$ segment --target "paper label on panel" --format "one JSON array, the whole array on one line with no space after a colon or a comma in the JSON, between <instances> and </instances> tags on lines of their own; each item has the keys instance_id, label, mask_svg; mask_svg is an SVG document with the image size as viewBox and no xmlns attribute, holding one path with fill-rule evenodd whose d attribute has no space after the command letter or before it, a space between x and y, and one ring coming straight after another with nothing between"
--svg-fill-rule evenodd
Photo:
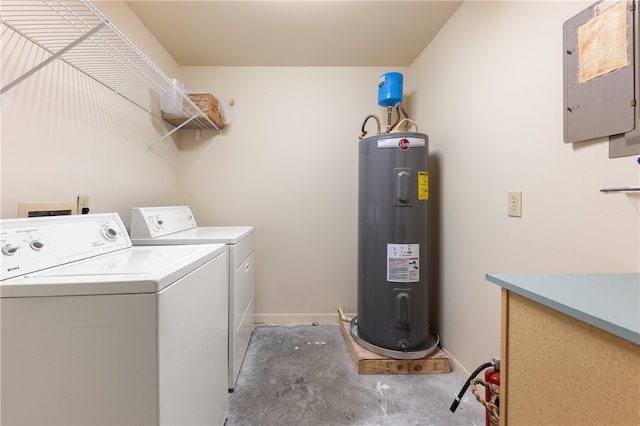
<instances>
[{"instance_id":1,"label":"paper label on panel","mask_svg":"<svg viewBox=\"0 0 640 426\"><path fill-rule=\"evenodd\" d=\"M592 79L629 65L628 42L627 9L626 0L612 5L608 4L605 11L601 4L597 5L600 9L595 9L593 18L578 28L579 70L579 82L584 83Z\"/></svg>"}]
</instances>

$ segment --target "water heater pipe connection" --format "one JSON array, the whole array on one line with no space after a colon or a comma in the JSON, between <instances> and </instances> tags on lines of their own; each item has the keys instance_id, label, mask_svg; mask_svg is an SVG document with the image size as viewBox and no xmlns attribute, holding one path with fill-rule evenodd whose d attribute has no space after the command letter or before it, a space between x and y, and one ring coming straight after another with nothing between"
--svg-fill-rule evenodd
<instances>
[{"instance_id":1,"label":"water heater pipe connection","mask_svg":"<svg viewBox=\"0 0 640 426\"><path fill-rule=\"evenodd\" d=\"M342 321L347 322L349 322L353 319L345 315L341 307L339 305L338 310L338 312Z\"/></svg>"}]
</instances>

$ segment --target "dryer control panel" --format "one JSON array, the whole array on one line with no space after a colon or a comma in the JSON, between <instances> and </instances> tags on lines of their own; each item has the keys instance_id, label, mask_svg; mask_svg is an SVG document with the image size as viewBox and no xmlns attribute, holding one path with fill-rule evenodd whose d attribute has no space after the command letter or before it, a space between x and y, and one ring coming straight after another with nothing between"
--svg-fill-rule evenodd
<instances>
[{"instance_id":1,"label":"dryer control panel","mask_svg":"<svg viewBox=\"0 0 640 426\"><path fill-rule=\"evenodd\" d=\"M0 220L1 271L0 280L3 280L111 252L133 246L118 213L105 214L78 215L12 219Z\"/></svg>"},{"instance_id":2,"label":"dryer control panel","mask_svg":"<svg viewBox=\"0 0 640 426\"><path fill-rule=\"evenodd\" d=\"M132 239L140 239L155 238L198 227L189 206L167 206L165 207L153 207L133 208L132 211L130 234Z\"/></svg>"}]
</instances>

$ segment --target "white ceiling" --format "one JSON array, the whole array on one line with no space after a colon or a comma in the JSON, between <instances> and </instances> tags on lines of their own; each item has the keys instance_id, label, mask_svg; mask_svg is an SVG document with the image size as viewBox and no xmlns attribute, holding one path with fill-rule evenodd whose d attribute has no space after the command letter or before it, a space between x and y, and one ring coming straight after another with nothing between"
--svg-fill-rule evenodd
<instances>
[{"instance_id":1,"label":"white ceiling","mask_svg":"<svg viewBox=\"0 0 640 426\"><path fill-rule=\"evenodd\" d=\"M126 3L148 29L181 66L409 66L449 19L462 1L428 1L326 0L322 1L304 0L273 1L269 0L239 0L231 1L209 0L184 1L172 0L131 0Z\"/></svg>"}]
</instances>

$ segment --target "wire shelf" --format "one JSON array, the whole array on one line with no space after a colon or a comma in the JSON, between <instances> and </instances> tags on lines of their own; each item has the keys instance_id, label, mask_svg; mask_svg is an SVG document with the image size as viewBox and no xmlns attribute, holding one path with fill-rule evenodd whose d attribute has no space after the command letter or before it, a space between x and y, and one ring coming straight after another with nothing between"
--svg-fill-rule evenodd
<instances>
[{"instance_id":1,"label":"wire shelf","mask_svg":"<svg viewBox=\"0 0 640 426\"><path fill-rule=\"evenodd\" d=\"M1 0L0 5L0 18L2 23L49 53L49 58L0 89L0 96L55 59L61 60L90 77L149 113L153 114L150 107L150 89L160 98L169 102L174 99L176 92L182 97L182 115L188 117L190 122L198 128L220 130L210 118L148 58L88 0Z\"/></svg>"}]
</instances>

